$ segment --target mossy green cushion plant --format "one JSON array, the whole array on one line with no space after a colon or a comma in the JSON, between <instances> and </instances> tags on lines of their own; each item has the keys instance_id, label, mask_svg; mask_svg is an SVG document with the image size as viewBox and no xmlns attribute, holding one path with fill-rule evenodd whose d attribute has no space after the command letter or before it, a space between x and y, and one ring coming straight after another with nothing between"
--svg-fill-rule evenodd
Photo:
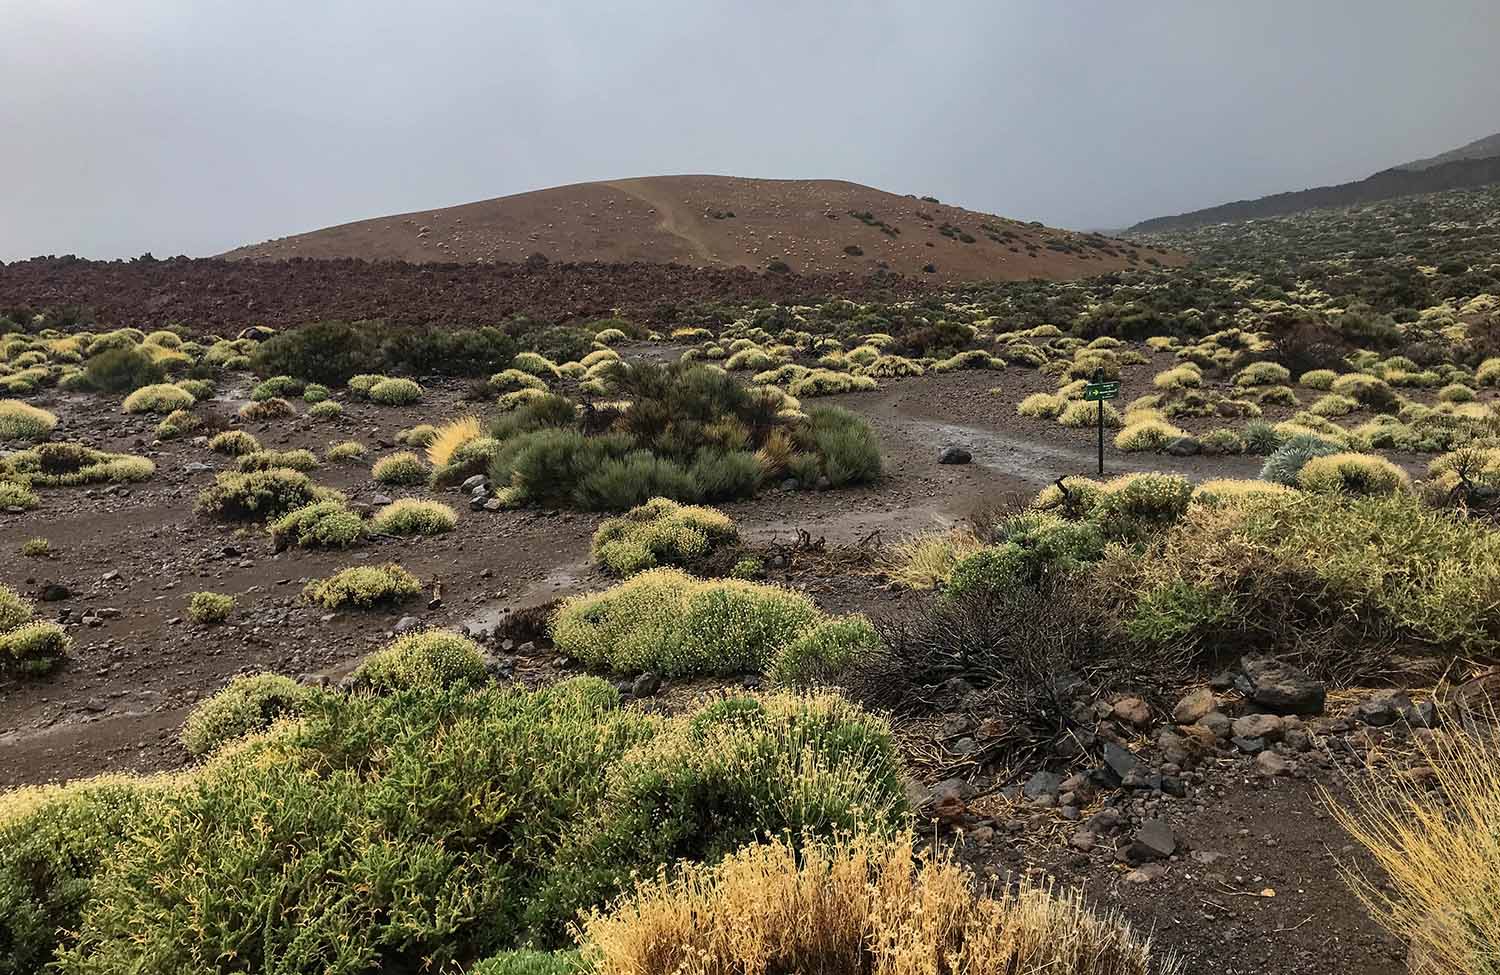
<instances>
[{"instance_id":1,"label":"mossy green cushion plant","mask_svg":"<svg viewBox=\"0 0 1500 975\"><path fill-rule=\"evenodd\" d=\"M686 565L707 555L715 547L737 541L738 533L731 519L714 508L684 505L665 498L656 498L620 517L606 520L594 534L591 550L593 560L616 575L624 576L662 565Z\"/></svg>"},{"instance_id":2,"label":"mossy green cushion plant","mask_svg":"<svg viewBox=\"0 0 1500 975\"><path fill-rule=\"evenodd\" d=\"M217 453L238 457L260 451L261 447L259 441L251 434L242 430L227 430L213 436L208 443L209 449Z\"/></svg>"},{"instance_id":3,"label":"mossy green cushion plant","mask_svg":"<svg viewBox=\"0 0 1500 975\"><path fill-rule=\"evenodd\" d=\"M304 589L304 595L311 602L330 610L349 608L367 609L398 604L420 593L422 588L420 581L411 573L395 562L381 565L353 567L343 570L328 578L310 582Z\"/></svg>"},{"instance_id":4,"label":"mossy green cushion plant","mask_svg":"<svg viewBox=\"0 0 1500 975\"><path fill-rule=\"evenodd\" d=\"M195 707L186 721L181 736L182 744L195 758L209 755L228 743L266 729L278 718L297 714L309 694L306 687L285 676L264 673L234 677L228 685Z\"/></svg>"}]
</instances>

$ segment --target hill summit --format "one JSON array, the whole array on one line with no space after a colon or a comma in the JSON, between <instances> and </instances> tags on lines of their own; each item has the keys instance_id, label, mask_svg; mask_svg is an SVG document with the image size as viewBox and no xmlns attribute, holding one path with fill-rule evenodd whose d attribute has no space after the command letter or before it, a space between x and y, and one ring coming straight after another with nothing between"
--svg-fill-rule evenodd
<instances>
[{"instance_id":1,"label":"hill summit","mask_svg":"<svg viewBox=\"0 0 1500 975\"><path fill-rule=\"evenodd\" d=\"M688 175L626 179L567 185L451 207L372 218L237 248L221 256L231 259L354 258L425 263L521 262L541 256L559 262L660 263L813 273L889 271L950 281L1077 278L1165 259L1163 253L1096 234L1064 231L837 180L780 180Z\"/></svg>"}]
</instances>

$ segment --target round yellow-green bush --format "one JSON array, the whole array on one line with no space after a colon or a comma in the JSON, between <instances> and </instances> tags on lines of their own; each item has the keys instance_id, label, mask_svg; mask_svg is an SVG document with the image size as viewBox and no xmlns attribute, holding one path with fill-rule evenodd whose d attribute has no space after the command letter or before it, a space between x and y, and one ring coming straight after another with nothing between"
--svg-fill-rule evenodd
<instances>
[{"instance_id":1,"label":"round yellow-green bush","mask_svg":"<svg viewBox=\"0 0 1500 975\"><path fill-rule=\"evenodd\" d=\"M337 401L330 399L325 399L313 403L308 410L307 415L311 418L317 420L328 420L341 416L344 408Z\"/></svg>"},{"instance_id":2,"label":"round yellow-green bush","mask_svg":"<svg viewBox=\"0 0 1500 975\"><path fill-rule=\"evenodd\" d=\"M1297 485L1306 491L1358 495L1386 495L1407 491L1410 486L1410 478L1402 468L1385 458L1375 455L1345 452L1309 459L1297 476Z\"/></svg>"},{"instance_id":3,"label":"round yellow-green bush","mask_svg":"<svg viewBox=\"0 0 1500 975\"><path fill-rule=\"evenodd\" d=\"M280 468L304 472L315 469L318 465L317 457L310 451L303 448L285 451L261 450L239 456L236 463L237 469L242 472L263 471Z\"/></svg>"},{"instance_id":4,"label":"round yellow-green bush","mask_svg":"<svg viewBox=\"0 0 1500 975\"><path fill-rule=\"evenodd\" d=\"M1016 409L1019 415L1034 418L1053 418L1059 415L1066 405L1066 401L1061 397L1051 394L1039 392L1027 396L1021 400Z\"/></svg>"},{"instance_id":5,"label":"round yellow-green bush","mask_svg":"<svg viewBox=\"0 0 1500 975\"><path fill-rule=\"evenodd\" d=\"M414 499L399 499L381 508L371 519L370 527L375 533L402 536L441 534L452 530L457 524L457 515L453 508L440 502Z\"/></svg>"},{"instance_id":6,"label":"round yellow-green bush","mask_svg":"<svg viewBox=\"0 0 1500 975\"><path fill-rule=\"evenodd\" d=\"M1298 379L1299 384L1310 389L1325 391L1330 389L1339 375L1331 369L1315 369L1304 373Z\"/></svg>"},{"instance_id":7,"label":"round yellow-green bush","mask_svg":"<svg viewBox=\"0 0 1500 975\"><path fill-rule=\"evenodd\" d=\"M166 414L193 406L196 401L192 395L175 384L161 383L141 387L128 395L122 403L122 411L129 414Z\"/></svg>"},{"instance_id":8,"label":"round yellow-green bush","mask_svg":"<svg viewBox=\"0 0 1500 975\"><path fill-rule=\"evenodd\" d=\"M471 640L447 630L431 630L403 636L366 658L350 676L357 685L381 691L398 691L449 687L461 683L482 683L485 678L484 660L479 647Z\"/></svg>"},{"instance_id":9,"label":"round yellow-green bush","mask_svg":"<svg viewBox=\"0 0 1500 975\"><path fill-rule=\"evenodd\" d=\"M251 434L242 430L227 430L213 436L208 443L209 449L217 453L238 457L257 452L261 449L260 442Z\"/></svg>"},{"instance_id":10,"label":"round yellow-green bush","mask_svg":"<svg viewBox=\"0 0 1500 975\"><path fill-rule=\"evenodd\" d=\"M329 462L350 462L364 459L366 451L365 445L357 441L344 441L330 444L324 453L324 459Z\"/></svg>"},{"instance_id":11,"label":"round yellow-green bush","mask_svg":"<svg viewBox=\"0 0 1500 975\"><path fill-rule=\"evenodd\" d=\"M568 599L554 620L553 639L559 650L586 663L622 672L650 671L669 676L699 673L764 672L786 647L821 620L821 614L806 596L783 588L737 580L700 581L674 568L660 568L643 572L601 593Z\"/></svg>"},{"instance_id":12,"label":"round yellow-green bush","mask_svg":"<svg viewBox=\"0 0 1500 975\"><path fill-rule=\"evenodd\" d=\"M1131 421L1114 437L1114 446L1122 451L1133 452L1160 451L1173 440L1186 435L1183 430L1163 420L1154 419Z\"/></svg>"},{"instance_id":13,"label":"round yellow-green bush","mask_svg":"<svg viewBox=\"0 0 1500 975\"><path fill-rule=\"evenodd\" d=\"M341 500L328 500L305 505L288 512L270 524L268 530L277 552L291 545L302 547L346 547L365 538L366 530L363 520Z\"/></svg>"},{"instance_id":14,"label":"round yellow-green bush","mask_svg":"<svg viewBox=\"0 0 1500 975\"><path fill-rule=\"evenodd\" d=\"M35 611L33 605L12 588L0 583L0 633L14 629L32 620Z\"/></svg>"},{"instance_id":15,"label":"round yellow-green bush","mask_svg":"<svg viewBox=\"0 0 1500 975\"><path fill-rule=\"evenodd\" d=\"M262 673L237 676L224 688L198 705L190 714L181 733L181 741L189 753L196 757L209 755L228 743L266 729L281 716L294 716L300 712L309 694L308 689L286 676Z\"/></svg>"},{"instance_id":16,"label":"round yellow-green bush","mask_svg":"<svg viewBox=\"0 0 1500 975\"><path fill-rule=\"evenodd\" d=\"M1096 427L1098 423L1101 403L1081 400L1071 401L1058 415L1058 421L1062 426L1076 429ZM1118 410L1108 403L1102 403L1104 427L1115 429L1121 428L1125 422Z\"/></svg>"},{"instance_id":17,"label":"round yellow-green bush","mask_svg":"<svg viewBox=\"0 0 1500 975\"><path fill-rule=\"evenodd\" d=\"M11 669L26 674L40 674L49 671L59 664L72 646L72 640L61 626L50 621L30 621L0 634L0 670Z\"/></svg>"},{"instance_id":18,"label":"round yellow-green bush","mask_svg":"<svg viewBox=\"0 0 1500 975\"><path fill-rule=\"evenodd\" d=\"M655 498L619 517L606 520L594 534L591 547L593 559L614 574L624 576L666 564L683 565L707 555L716 546L737 541L738 534L732 519L712 507L684 505L665 498Z\"/></svg>"},{"instance_id":19,"label":"round yellow-green bush","mask_svg":"<svg viewBox=\"0 0 1500 975\"><path fill-rule=\"evenodd\" d=\"M294 416L296 412L291 403L281 397L274 397L269 399L247 403L238 411L238 415L244 420L252 422L264 422Z\"/></svg>"},{"instance_id":20,"label":"round yellow-green bush","mask_svg":"<svg viewBox=\"0 0 1500 975\"><path fill-rule=\"evenodd\" d=\"M0 442L21 440L30 441L40 441L50 435L57 423L56 415L48 411L14 399L0 400Z\"/></svg>"},{"instance_id":21,"label":"round yellow-green bush","mask_svg":"<svg viewBox=\"0 0 1500 975\"><path fill-rule=\"evenodd\" d=\"M423 396L423 388L413 380L405 378L389 378L376 383L369 388L367 395L371 401L381 405L392 406L410 405L421 400Z\"/></svg>"},{"instance_id":22,"label":"round yellow-green bush","mask_svg":"<svg viewBox=\"0 0 1500 975\"><path fill-rule=\"evenodd\" d=\"M209 624L221 623L228 619L235 606L235 599L230 595L207 591L201 591L191 594L187 607L187 616L195 622Z\"/></svg>"},{"instance_id":23,"label":"round yellow-green bush","mask_svg":"<svg viewBox=\"0 0 1500 975\"><path fill-rule=\"evenodd\" d=\"M317 485L302 472L276 467L269 470L244 473L228 472L217 475L214 484L199 494L196 505L198 511L208 516L230 520L255 520L278 517L290 511L318 501L343 500L338 492Z\"/></svg>"},{"instance_id":24,"label":"round yellow-green bush","mask_svg":"<svg viewBox=\"0 0 1500 975\"><path fill-rule=\"evenodd\" d=\"M391 454L379 460L372 466L371 473L372 478L381 484L410 486L426 483L430 472L422 460L413 453L404 451Z\"/></svg>"},{"instance_id":25,"label":"round yellow-green bush","mask_svg":"<svg viewBox=\"0 0 1500 975\"><path fill-rule=\"evenodd\" d=\"M386 604L396 604L421 593L421 582L411 573L397 563L387 563L382 565L353 567L343 570L328 578L310 582L304 589L304 596L310 601L332 611L348 607L367 609Z\"/></svg>"}]
</instances>

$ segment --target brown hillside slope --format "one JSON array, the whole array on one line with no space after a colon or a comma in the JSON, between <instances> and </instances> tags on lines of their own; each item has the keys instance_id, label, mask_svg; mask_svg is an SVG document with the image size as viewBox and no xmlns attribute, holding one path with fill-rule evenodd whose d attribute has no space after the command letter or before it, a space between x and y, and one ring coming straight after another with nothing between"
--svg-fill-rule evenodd
<instances>
[{"instance_id":1,"label":"brown hillside slope","mask_svg":"<svg viewBox=\"0 0 1500 975\"><path fill-rule=\"evenodd\" d=\"M417 262L520 262L537 253L559 262L642 262L761 269L777 258L799 273L892 271L915 276L925 273L944 281L1076 278L1128 267L1153 259L1169 263L1165 254L1097 235L1056 230L834 180L776 180L713 176L663 176L569 185L441 209L374 218L238 248L222 255L229 259L352 258Z\"/></svg>"}]
</instances>

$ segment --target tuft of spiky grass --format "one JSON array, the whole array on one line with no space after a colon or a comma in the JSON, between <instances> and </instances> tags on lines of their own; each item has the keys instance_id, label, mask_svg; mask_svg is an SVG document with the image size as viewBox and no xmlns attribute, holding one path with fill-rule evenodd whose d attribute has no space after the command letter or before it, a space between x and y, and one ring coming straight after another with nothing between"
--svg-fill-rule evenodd
<instances>
[{"instance_id":1,"label":"tuft of spiky grass","mask_svg":"<svg viewBox=\"0 0 1500 975\"><path fill-rule=\"evenodd\" d=\"M402 451L394 453L380 459L372 466L371 475L379 483L391 485L414 485L426 483L429 475L428 469L414 453Z\"/></svg>"},{"instance_id":2,"label":"tuft of spiky grass","mask_svg":"<svg viewBox=\"0 0 1500 975\"><path fill-rule=\"evenodd\" d=\"M747 847L714 866L686 865L642 882L608 911L593 910L579 925L585 967L597 975L674 975L681 972L816 972L822 975L930 975L935 971L1029 975L1170 975L1180 970L1172 958L1154 958L1150 939L1138 937L1118 915L1091 913L1077 893L1063 893L1027 882L996 897L977 893L971 872L947 858L918 853L909 832L891 838L868 833L831 843L806 838L799 844L783 838Z\"/></svg>"},{"instance_id":3,"label":"tuft of spiky grass","mask_svg":"<svg viewBox=\"0 0 1500 975\"><path fill-rule=\"evenodd\" d=\"M388 563L375 566L357 566L343 570L328 578L310 582L303 590L308 601L330 610L337 610L347 607L368 609L383 605L398 604L418 594L422 588L419 580L399 564Z\"/></svg>"},{"instance_id":4,"label":"tuft of spiky grass","mask_svg":"<svg viewBox=\"0 0 1500 975\"><path fill-rule=\"evenodd\" d=\"M946 583L959 562L984 548L984 543L969 531L954 530L910 536L887 548L882 563L882 570L891 581L911 589L928 591Z\"/></svg>"},{"instance_id":5,"label":"tuft of spiky grass","mask_svg":"<svg viewBox=\"0 0 1500 975\"><path fill-rule=\"evenodd\" d=\"M468 416L452 420L437 427L426 445L426 458L433 468L441 468L449 463L455 451L464 444L481 436L483 432L479 420L473 416Z\"/></svg>"},{"instance_id":6,"label":"tuft of spiky grass","mask_svg":"<svg viewBox=\"0 0 1500 975\"><path fill-rule=\"evenodd\" d=\"M1424 765L1431 770L1431 785L1414 777L1382 775L1354 784L1350 803L1339 802L1323 792L1337 822L1371 853L1384 877L1372 877L1347 861L1339 868L1357 895L1382 925L1409 944L1412 958L1422 963L1411 970L1437 975L1489 975L1500 960L1500 802L1500 751L1492 729L1473 732L1456 730L1418 742Z\"/></svg>"}]
</instances>

